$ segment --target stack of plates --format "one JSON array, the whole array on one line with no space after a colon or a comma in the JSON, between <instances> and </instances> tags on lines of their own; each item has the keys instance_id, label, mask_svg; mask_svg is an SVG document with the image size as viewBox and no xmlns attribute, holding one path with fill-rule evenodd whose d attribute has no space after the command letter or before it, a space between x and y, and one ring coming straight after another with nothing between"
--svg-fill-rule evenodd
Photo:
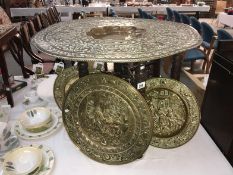
<instances>
[{"instance_id":1,"label":"stack of plates","mask_svg":"<svg viewBox=\"0 0 233 175\"><path fill-rule=\"evenodd\" d=\"M3 161L3 174L6 175L29 175L27 174L36 175L34 174L41 175L48 175L51 171L54 164L54 156L53 152L49 149L41 145L39 146L34 146L30 145L32 146L28 146L17 148L9 152L4 156Z\"/></svg>"},{"instance_id":2,"label":"stack of plates","mask_svg":"<svg viewBox=\"0 0 233 175\"><path fill-rule=\"evenodd\" d=\"M51 134L57 130L62 124L61 112L56 108L50 108L50 109L42 107L37 107L26 111L22 113L15 125L15 133L20 137L24 139L36 139L47 136Z\"/></svg>"}]
</instances>

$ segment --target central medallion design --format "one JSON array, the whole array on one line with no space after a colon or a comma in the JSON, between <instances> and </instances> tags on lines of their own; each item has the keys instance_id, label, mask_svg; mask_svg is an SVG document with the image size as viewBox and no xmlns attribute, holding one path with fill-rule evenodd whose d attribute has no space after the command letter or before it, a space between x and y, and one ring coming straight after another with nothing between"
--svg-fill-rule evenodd
<instances>
[{"instance_id":1,"label":"central medallion design","mask_svg":"<svg viewBox=\"0 0 233 175\"><path fill-rule=\"evenodd\" d=\"M133 116L133 111L129 105L119 96L115 94L109 92L103 91L94 91L86 96L82 101L80 105L82 108L80 107L79 115L80 117L80 123L86 134L88 135L89 139L103 146L108 146L113 147L121 145L128 142L130 137L132 139L132 133L129 128L134 128L132 118L130 121L129 116ZM80 115L84 113L86 115Z\"/></svg>"},{"instance_id":2,"label":"central medallion design","mask_svg":"<svg viewBox=\"0 0 233 175\"><path fill-rule=\"evenodd\" d=\"M92 36L95 39L100 39L107 40L105 39L120 40L129 40L134 38L138 38L142 36L145 31L145 29L140 29L134 26L100 26L102 27L97 27L93 28L88 32L87 33L88 36Z\"/></svg>"}]
</instances>

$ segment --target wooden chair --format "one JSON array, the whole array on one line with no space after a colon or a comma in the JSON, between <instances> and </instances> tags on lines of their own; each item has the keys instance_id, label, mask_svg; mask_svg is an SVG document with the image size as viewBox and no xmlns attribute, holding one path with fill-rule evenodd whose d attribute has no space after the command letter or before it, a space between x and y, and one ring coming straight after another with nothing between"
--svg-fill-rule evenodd
<instances>
[{"instance_id":1,"label":"wooden chair","mask_svg":"<svg viewBox=\"0 0 233 175\"><path fill-rule=\"evenodd\" d=\"M50 25L57 23L57 20L54 13L53 9L50 7L49 9L48 7L47 14Z\"/></svg>"},{"instance_id":2,"label":"wooden chair","mask_svg":"<svg viewBox=\"0 0 233 175\"><path fill-rule=\"evenodd\" d=\"M55 17L57 20L57 22L61 22L61 15L58 11L56 7L57 6L53 6L52 8L55 15Z\"/></svg>"},{"instance_id":3,"label":"wooden chair","mask_svg":"<svg viewBox=\"0 0 233 175\"><path fill-rule=\"evenodd\" d=\"M43 28L46 28L50 25L49 20L46 14L44 13L43 13L39 14L39 15L41 22Z\"/></svg>"},{"instance_id":4,"label":"wooden chair","mask_svg":"<svg viewBox=\"0 0 233 175\"><path fill-rule=\"evenodd\" d=\"M45 54L41 52L42 53L34 53L31 47L30 42L31 37L29 31L29 26L33 27L33 21L32 23L29 19L29 22L25 22L21 24L20 28L21 38L22 36L23 45L24 49L31 58L33 64L40 63L44 63L48 62L53 63L55 62L55 58L51 56Z\"/></svg>"},{"instance_id":5,"label":"wooden chair","mask_svg":"<svg viewBox=\"0 0 233 175\"><path fill-rule=\"evenodd\" d=\"M42 23L40 18L39 14L35 14L34 18L32 19L36 32L37 32L43 29Z\"/></svg>"},{"instance_id":6,"label":"wooden chair","mask_svg":"<svg viewBox=\"0 0 233 175\"><path fill-rule=\"evenodd\" d=\"M9 48L12 55L14 59L19 65L21 67L22 71L24 77L27 78L30 76L28 75L32 75L35 73L32 71L33 65L26 65L24 64L23 55L23 46L21 36L18 34L17 33L9 42ZM43 65L43 72L46 74L50 73L52 71L54 64L52 63L42 63Z\"/></svg>"}]
</instances>

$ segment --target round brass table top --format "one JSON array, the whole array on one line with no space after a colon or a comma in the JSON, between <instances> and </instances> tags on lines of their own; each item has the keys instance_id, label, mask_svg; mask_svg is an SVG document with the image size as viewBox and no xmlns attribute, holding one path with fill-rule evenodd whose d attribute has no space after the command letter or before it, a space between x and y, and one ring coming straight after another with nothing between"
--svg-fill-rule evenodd
<instances>
[{"instance_id":1,"label":"round brass table top","mask_svg":"<svg viewBox=\"0 0 233 175\"><path fill-rule=\"evenodd\" d=\"M173 55L196 47L200 45L202 41L201 37L196 30L189 26L184 24L172 22L146 19L114 18L105 17L107 18L89 18L58 23L51 26L39 32L32 38L31 43L39 50L53 56L59 57L63 59L78 61L92 61L115 62L136 62L154 60Z\"/></svg>"}]
</instances>

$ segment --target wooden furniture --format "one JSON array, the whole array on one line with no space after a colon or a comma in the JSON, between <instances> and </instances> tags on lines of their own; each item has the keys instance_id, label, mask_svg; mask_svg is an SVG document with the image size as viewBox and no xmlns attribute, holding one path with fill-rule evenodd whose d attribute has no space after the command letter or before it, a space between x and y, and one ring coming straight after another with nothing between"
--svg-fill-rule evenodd
<instances>
[{"instance_id":1,"label":"wooden furniture","mask_svg":"<svg viewBox=\"0 0 233 175\"><path fill-rule=\"evenodd\" d=\"M6 93L8 103L13 107L14 105L14 103L12 95L11 87L9 81L9 75L5 58L4 53L4 49L5 45L9 43L9 42L17 33L17 29L14 27L9 27L7 30L2 33L0 33L0 66L2 74L5 87L5 95ZM28 78L27 73L26 75L23 69L22 69L24 77L24 78Z\"/></svg>"},{"instance_id":2,"label":"wooden furniture","mask_svg":"<svg viewBox=\"0 0 233 175\"><path fill-rule=\"evenodd\" d=\"M233 167L233 107L232 98L233 100L233 95L232 91L233 87L233 40L228 41L219 41L218 47L214 54L212 66L206 90L202 107L202 124L223 153L231 164Z\"/></svg>"}]
</instances>

